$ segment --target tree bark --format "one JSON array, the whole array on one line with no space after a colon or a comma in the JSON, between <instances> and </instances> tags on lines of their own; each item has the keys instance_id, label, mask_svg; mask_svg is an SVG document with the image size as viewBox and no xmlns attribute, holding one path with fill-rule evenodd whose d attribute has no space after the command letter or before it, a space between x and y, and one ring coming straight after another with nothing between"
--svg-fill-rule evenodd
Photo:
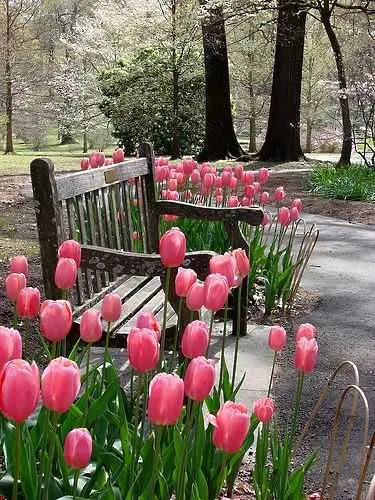
<instances>
[{"instance_id":1,"label":"tree bark","mask_svg":"<svg viewBox=\"0 0 375 500\"><path fill-rule=\"evenodd\" d=\"M7 121L6 126L6 135L5 154L14 153L13 136L13 105L12 82L11 59L11 22L10 5L9 0L6 0L6 40L5 63L5 75L6 87L5 104Z\"/></svg>"},{"instance_id":2,"label":"tree bark","mask_svg":"<svg viewBox=\"0 0 375 500\"><path fill-rule=\"evenodd\" d=\"M307 108L306 131L306 141L305 150L307 153L311 153L312 147L312 133L313 121L312 117L313 113L312 92L312 85L313 65L314 59L310 53L308 61L307 76Z\"/></svg>"},{"instance_id":3,"label":"tree bark","mask_svg":"<svg viewBox=\"0 0 375 500\"><path fill-rule=\"evenodd\" d=\"M340 45L331 23L331 14L332 14L329 3L325 2L323 9L321 9L320 14L322 23L328 36L335 59L337 71L340 92L339 99L342 119L343 135L341 153L338 163L340 166L350 165L352 146L352 129L349 104L347 90L347 84L344 64Z\"/></svg>"},{"instance_id":4,"label":"tree bark","mask_svg":"<svg viewBox=\"0 0 375 500\"><path fill-rule=\"evenodd\" d=\"M248 58L249 70L248 74L249 96L249 106L250 110L249 123L249 152L256 152L256 119L255 96L253 82L253 73L254 55L252 46L254 41L254 37L250 28L249 35L249 45Z\"/></svg>"},{"instance_id":5,"label":"tree bark","mask_svg":"<svg viewBox=\"0 0 375 500\"><path fill-rule=\"evenodd\" d=\"M176 32L176 18L177 0L172 0L171 12L172 18L172 87L173 85L172 107L172 159L178 159L181 155L180 143L179 126L179 73L177 65L176 42L177 37Z\"/></svg>"},{"instance_id":6,"label":"tree bark","mask_svg":"<svg viewBox=\"0 0 375 500\"><path fill-rule=\"evenodd\" d=\"M303 1L289 0L279 0L279 9L277 27L276 45L271 100L267 131L265 141L258 155L260 160L281 161L295 161L303 158L300 142L300 111L301 89L305 28L307 11Z\"/></svg>"},{"instance_id":7,"label":"tree bark","mask_svg":"<svg viewBox=\"0 0 375 500\"><path fill-rule=\"evenodd\" d=\"M202 27L205 69L206 106L205 129L205 137L203 149L198 156L198 161L213 161L230 157L238 157L244 153L238 141L234 130L230 98L230 86L225 25L222 7L212 7L202 19ZM205 6L208 0L200 0L200 5Z\"/></svg>"}]
</instances>

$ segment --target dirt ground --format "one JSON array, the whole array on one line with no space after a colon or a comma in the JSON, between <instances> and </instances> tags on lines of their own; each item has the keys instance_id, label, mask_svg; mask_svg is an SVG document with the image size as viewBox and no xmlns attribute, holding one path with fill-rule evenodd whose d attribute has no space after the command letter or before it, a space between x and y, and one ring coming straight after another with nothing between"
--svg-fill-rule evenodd
<instances>
[{"instance_id":1,"label":"dirt ground","mask_svg":"<svg viewBox=\"0 0 375 500\"><path fill-rule=\"evenodd\" d=\"M24 196L25 187L29 186L29 176L0 176L0 325L8 325L11 317L11 307L4 294L3 281L7 272L9 259L13 256L19 254L25 254L29 257L30 269L29 285L33 286L42 287L39 252L33 203L29 196ZM305 212L334 217L351 222L358 222L366 224L375 224L375 204L338 200L329 200L307 193L308 172L298 172L298 167L308 168L310 164L300 163L292 166L295 171L282 173L277 171L271 175L267 188L270 192L277 185L284 185L289 201L297 197L302 199ZM252 458L250 456L246 465L241 471L234 498L238 500L254 498L249 487L249 478ZM307 295L302 291L299 295L297 305L293 313L292 323L299 324L299 317L315 307L319 302L319 297ZM39 350L39 345L36 339L30 338L30 351L34 353ZM288 324L288 318L273 317L274 321ZM314 477L311 484L314 485Z\"/></svg>"}]
</instances>

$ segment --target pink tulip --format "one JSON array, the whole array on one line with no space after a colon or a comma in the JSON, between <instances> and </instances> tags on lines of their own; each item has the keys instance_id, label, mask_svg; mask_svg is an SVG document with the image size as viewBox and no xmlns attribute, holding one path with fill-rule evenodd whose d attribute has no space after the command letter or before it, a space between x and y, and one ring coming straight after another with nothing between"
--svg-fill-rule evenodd
<instances>
[{"instance_id":1,"label":"pink tulip","mask_svg":"<svg viewBox=\"0 0 375 500\"><path fill-rule=\"evenodd\" d=\"M305 337L301 337L296 344L296 348L294 356L294 363L296 370L300 371L304 373L308 373L312 371L316 365L318 350L318 346L317 342L315 338L308 339Z\"/></svg>"},{"instance_id":2,"label":"pink tulip","mask_svg":"<svg viewBox=\"0 0 375 500\"><path fill-rule=\"evenodd\" d=\"M22 358L22 339L20 334L17 330L0 326L0 371L9 360L17 359Z\"/></svg>"},{"instance_id":3,"label":"pink tulip","mask_svg":"<svg viewBox=\"0 0 375 500\"><path fill-rule=\"evenodd\" d=\"M222 186L225 187L229 187L231 183L232 176L232 172L231 171L223 170L221 176L222 182Z\"/></svg>"},{"instance_id":4,"label":"pink tulip","mask_svg":"<svg viewBox=\"0 0 375 500\"><path fill-rule=\"evenodd\" d=\"M249 198L245 197L241 198L240 202L241 206L250 206L251 200Z\"/></svg>"},{"instance_id":5,"label":"pink tulip","mask_svg":"<svg viewBox=\"0 0 375 500\"><path fill-rule=\"evenodd\" d=\"M80 163L80 166L81 170L88 170L90 166L90 163L89 158L83 158Z\"/></svg>"},{"instance_id":6,"label":"pink tulip","mask_svg":"<svg viewBox=\"0 0 375 500\"><path fill-rule=\"evenodd\" d=\"M251 185L254 181L254 176L252 172L253 171L245 171L243 175L242 181L245 186Z\"/></svg>"},{"instance_id":7,"label":"pink tulip","mask_svg":"<svg viewBox=\"0 0 375 500\"><path fill-rule=\"evenodd\" d=\"M290 210L290 221L293 222L297 221L300 217L300 215L299 211L297 207L292 207Z\"/></svg>"},{"instance_id":8,"label":"pink tulip","mask_svg":"<svg viewBox=\"0 0 375 500\"><path fill-rule=\"evenodd\" d=\"M270 216L267 212L264 212L263 217L261 224L263 226L269 225L271 221Z\"/></svg>"},{"instance_id":9,"label":"pink tulip","mask_svg":"<svg viewBox=\"0 0 375 500\"><path fill-rule=\"evenodd\" d=\"M222 178L220 177L216 177L215 182L215 187L222 190L223 185ZM222 191L219 193L222 194ZM218 194L217 190L216 193L217 194Z\"/></svg>"},{"instance_id":10,"label":"pink tulip","mask_svg":"<svg viewBox=\"0 0 375 500\"><path fill-rule=\"evenodd\" d=\"M183 406L184 396L184 383L182 379L176 375L173 374L159 373L151 381L149 390L148 411L149 420L156 425L174 425L177 421L180 415Z\"/></svg>"},{"instance_id":11,"label":"pink tulip","mask_svg":"<svg viewBox=\"0 0 375 500\"><path fill-rule=\"evenodd\" d=\"M216 255L211 258L209 264L210 273L217 273L223 275L226 279L230 289L233 285L235 280L236 262L234 256L229 253L225 253L224 255Z\"/></svg>"},{"instance_id":12,"label":"pink tulip","mask_svg":"<svg viewBox=\"0 0 375 500\"><path fill-rule=\"evenodd\" d=\"M19 293L22 289L26 287L26 278L24 274L20 273L10 273L7 277L5 281L6 294L9 300L14 301L16 300Z\"/></svg>"},{"instance_id":13,"label":"pink tulip","mask_svg":"<svg viewBox=\"0 0 375 500\"><path fill-rule=\"evenodd\" d=\"M270 196L268 192L266 191L265 191L261 193L260 198L260 203L264 205L268 204L270 200Z\"/></svg>"},{"instance_id":14,"label":"pink tulip","mask_svg":"<svg viewBox=\"0 0 375 500\"><path fill-rule=\"evenodd\" d=\"M160 239L159 248L160 257L164 267L169 268L175 268L181 266L182 263L185 257L186 249L186 239L184 233L177 228L173 228L165 233Z\"/></svg>"},{"instance_id":15,"label":"pink tulip","mask_svg":"<svg viewBox=\"0 0 375 500\"><path fill-rule=\"evenodd\" d=\"M55 274L55 283L58 288L65 290L73 288L77 278L77 265L75 260L71 258L60 258L57 263Z\"/></svg>"},{"instance_id":16,"label":"pink tulip","mask_svg":"<svg viewBox=\"0 0 375 500\"><path fill-rule=\"evenodd\" d=\"M195 164L194 160L190 159L185 159L182 164L183 170L183 172L186 174L184 175L190 176L194 170Z\"/></svg>"},{"instance_id":17,"label":"pink tulip","mask_svg":"<svg viewBox=\"0 0 375 500\"><path fill-rule=\"evenodd\" d=\"M47 300L42 303L40 310L40 329L43 336L52 342L58 342L67 336L71 329L72 325L72 310L70 302L63 300Z\"/></svg>"},{"instance_id":18,"label":"pink tulip","mask_svg":"<svg viewBox=\"0 0 375 500\"><path fill-rule=\"evenodd\" d=\"M286 207L282 207L279 209L278 216L278 220L280 224L284 227L286 227L289 225L290 221L290 212L288 208Z\"/></svg>"},{"instance_id":19,"label":"pink tulip","mask_svg":"<svg viewBox=\"0 0 375 500\"><path fill-rule=\"evenodd\" d=\"M232 251L232 256L234 257L236 264L236 274L238 274L242 279L248 276L248 275L250 271L250 263L246 253L245 250L241 249L236 249Z\"/></svg>"},{"instance_id":20,"label":"pink tulip","mask_svg":"<svg viewBox=\"0 0 375 500\"><path fill-rule=\"evenodd\" d=\"M119 148L115 150L112 155L113 161L115 163L120 163L124 161L125 155L124 150L121 148Z\"/></svg>"},{"instance_id":21,"label":"pink tulip","mask_svg":"<svg viewBox=\"0 0 375 500\"><path fill-rule=\"evenodd\" d=\"M186 269L179 267L178 272L175 279L175 292L178 297L186 297L190 288L197 280L197 275L195 271L191 269Z\"/></svg>"},{"instance_id":22,"label":"pink tulip","mask_svg":"<svg viewBox=\"0 0 375 500\"><path fill-rule=\"evenodd\" d=\"M209 333L207 325L203 321L195 320L190 323L185 327L181 343L181 350L183 354L186 358L192 359L205 354L207 350L209 342Z\"/></svg>"},{"instance_id":23,"label":"pink tulip","mask_svg":"<svg viewBox=\"0 0 375 500\"><path fill-rule=\"evenodd\" d=\"M305 338L309 340L316 338L317 334L315 326L309 323L304 323L306 324L301 324L298 328L296 335L295 341L298 342L301 338Z\"/></svg>"},{"instance_id":24,"label":"pink tulip","mask_svg":"<svg viewBox=\"0 0 375 500\"><path fill-rule=\"evenodd\" d=\"M255 195L256 194L260 193L262 188L261 187L260 183L256 181L252 184L253 186L255 191Z\"/></svg>"},{"instance_id":25,"label":"pink tulip","mask_svg":"<svg viewBox=\"0 0 375 500\"><path fill-rule=\"evenodd\" d=\"M234 175L238 180L242 180L244 173L244 167L241 163L234 168Z\"/></svg>"},{"instance_id":26,"label":"pink tulip","mask_svg":"<svg viewBox=\"0 0 375 500\"><path fill-rule=\"evenodd\" d=\"M153 330L156 335L157 341L160 341L161 335L161 329L160 325L158 321L152 312L148 312L146 311L141 313L137 316L137 317L135 325L136 328L143 329L148 329Z\"/></svg>"},{"instance_id":27,"label":"pink tulip","mask_svg":"<svg viewBox=\"0 0 375 500\"><path fill-rule=\"evenodd\" d=\"M265 423L269 422L273 415L275 408L274 402L271 398L267 397L262 397L255 401L253 407L253 411L256 416L260 422Z\"/></svg>"},{"instance_id":28,"label":"pink tulip","mask_svg":"<svg viewBox=\"0 0 375 500\"><path fill-rule=\"evenodd\" d=\"M145 328L132 328L128 337L127 343L129 362L132 367L139 373L145 373L154 369L159 361L160 349L155 332L153 330Z\"/></svg>"},{"instance_id":29,"label":"pink tulip","mask_svg":"<svg viewBox=\"0 0 375 500\"><path fill-rule=\"evenodd\" d=\"M167 186L170 191L176 191L178 183L177 184L177 179L173 178L168 180Z\"/></svg>"},{"instance_id":30,"label":"pink tulip","mask_svg":"<svg viewBox=\"0 0 375 500\"><path fill-rule=\"evenodd\" d=\"M79 392L81 384L80 381L80 370L75 362L64 357L60 357L50 361L43 373L41 380L41 387L43 403L50 410L60 413L65 413L71 407Z\"/></svg>"},{"instance_id":31,"label":"pink tulip","mask_svg":"<svg viewBox=\"0 0 375 500\"><path fill-rule=\"evenodd\" d=\"M236 196L230 196L230 197L227 204L228 204L228 207L233 208L238 207L239 203L238 197Z\"/></svg>"},{"instance_id":32,"label":"pink tulip","mask_svg":"<svg viewBox=\"0 0 375 500\"><path fill-rule=\"evenodd\" d=\"M189 310L194 311L199 311L204 304L205 297L205 293L204 284L200 282L196 281L190 288L186 297L186 304Z\"/></svg>"},{"instance_id":33,"label":"pink tulip","mask_svg":"<svg viewBox=\"0 0 375 500\"><path fill-rule=\"evenodd\" d=\"M106 158L104 164L106 166L112 165L113 163L113 159L111 158Z\"/></svg>"},{"instance_id":34,"label":"pink tulip","mask_svg":"<svg viewBox=\"0 0 375 500\"><path fill-rule=\"evenodd\" d=\"M27 279L28 275L28 261L26 257L22 255L21 255L13 257L10 261L10 264L9 269L10 273L13 273L24 274Z\"/></svg>"},{"instance_id":35,"label":"pink tulip","mask_svg":"<svg viewBox=\"0 0 375 500\"><path fill-rule=\"evenodd\" d=\"M302 199L297 198L292 201L291 207L295 207L297 208L299 212L301 212L303 208L303 204L301 200Z\"/></svg>"},{"instance_id":36,"label":"pink tulip","mask_svg":"<svg viewBox=\"0 0 375 500\"><path fill-rule=\"evenodd\" d=\"M40 307L40 291L36 288L29 287L25 287L19 291L16 301L16 311L18 316L24 318L34 318L38 314Z\"/></svg>"},{"instance_id":37,"label":"pink tulip","mask_svg":"<svg viewBox=\"0 0 375 500\"><path fill-rule=\"evenodd\" d=\"M101 319L101 314L99 310L91 309L84 312L81 318L80 325L80 337L84 342L91 343L99 341L101 338L103 333Z\"/></svg>"},{"instance_id":38,"label":"pink tulip","mask_svg":"<svg viewBox=\"0 0 375 500\"><path fill-rule=\"evenodd\" d=\"M102 152L98 152L97 155L98 160L98 164L99 166L103 166L105 163L106 157L105 159L105 154Z\"/></svg>"},{"instance_id":39,"label":"pink tulip","mask_svg":"<svg viewBox=\"0 0 375 500\"><path fill-rule=\"evenodd\" d=\"M64 444L64 458L67 465L74 469L84 469L89 465L92 454L92 438L90 432L85 428L75 428L69 432L66 436Z\"/></svg>"},{"instance_id":40,"label":"pink tulip","mask_svg":"<svg viewBox=\"0 0 375 500\"><path fill-rule=\"evenodd\" d=\"M233 176L232 175L230 183L230 187L233 191L236 190L238 183L237 177Z\"/></svg>"},{"instance_id":41,"label":"pink tulip","mask_svg":"<svg viewBox=\"0 0 375 500\"><path fill-rule=\"evenodd\" d=\"M94 153L91 153L90 158L89 156L90 167L94 169L99 167L99 160L96 152L92 152Z\"/></svg>"},{"instance_id":42,"label":"pink tulip","mask_svg":"<svg viewBox=\"0 0 375 500\"><path fill-rule=\"evenodd\" d=\"M185 179L185 175L181 172L178 172L176 175L177 185L178 187L182 187L185 183L186 177Z\"/></svg>"},{"instance_id":43,"label":"pink tulip","mask_svg":"<svg viewBox=\"0 0 375 500\"><path fill-rule=\"evenodd\" d=\"M140 240L140 236L139 232L135 231L134 230L132 234L132 238L135 242L136 241Z\"/></svg>"},{"instance_id":44,"label":"pink tulip","mask_svg":"<svg viewBox=\"0 0 375 500\"><path fill-rule=\"evenodd\" d=\"M102 302L101 313L102 317L105 321L110 322L118 321L121 316L122 306L121 297L115 293L107 294L104 298Z\"/></svg>"},{"instance_id":45,"label":"pink tulip","mask_svg":"<svg viewBox=\"0 0 375 500\"><path fill-rule=\"evenodd\" d=\"M269 170L266 168L262 168L260 169L259 169L257 177L258 181L262 184L265 184L269 179Z\"/></svg>"},{"instance_id":46,"label":"pink tulip","mask_svg":"<svg viewBox=\"0 0 375 500\"><path fill-rule=\"evenodd\" d=\"M210 420L211 424L214 425L213 442L216 447L228 453L234 453L239 451L248 433L250 425L250 418L246 406L239 403L235 403L231 401L226 401L221 407L215 417L211 415Z\"/></svg>"},{"instance_id":47,"label":"pink tulip","mask_svg":"<svg viewBox=\"0 0 375 500\"><path fill-rule=\"evenodd\" d=\"M168 214L164 214L163 216L163 220L165 220L167 222L175 222L178 218L179 217L174 215Z\"/></svg>"},{"instance_id":48,"label":"pink tulip","mask_svg":"<svg viewBox=\"0 0 375 500\"><path fill-rule=\"evenodd\" d=\"M279 203L284 200L284 199L286 195L283 186L280 186L276 188L274 194L274 200Z\"/></svg>"},{"instance_id":49,"label":"pink tulip","mask_svg":"<svg viewBox=\"0 0 375 500\"><path fill-rule=\"evenodd\" d=\"M199 184L201 180L201 176L199 171L198 170L194 170L191 175L190 178L193 185L195 185Z\"/></svg>"},{"instance_id":50,"label":"pink tulip","mask_svg":"<svg viewBox=\"0 0 375 500\"><path fill-rule=\"evenodd\" d=\"M77 241L73 240L65 240L60 246L58 250L58 257L61 258L68 258L72 259L76 262L77 268L79 268L81 263L81 246Z\"/></svg>"},{"instance_id":51,"label":"pink tulip","mask_svg":"<svg viewBox=\"0 0 375 500\"><path fill-rule=\"evenodd\" d=\"M21 359L15 359L8 362L1 371L0 380L0 410L6 418L13 420L18 423L22 422L32 415L39 401L40 387L40 380L38 368L34 361L31 365L27 362Z\"/></svg>"},{"instance_id":52,"label":"pink tulip","mask_svg":"<svg viewBox=\"0 0 375 500\"><path fill-rule=\"evenodd\" d=\"M204 304L207 309L213 311L217 311L223 307L228 299L229 289L228 283L226 278L220 274L216 273L207 276L204 283Z\"/></svg>"},{"instance_id":53,"label":"pink tulip","mask_svg":"<svg viewBox=\"0 0 375 500\"><path fill-rule=\"evenodd\" d=\"M268 344L270 348L271 349L277 352L282 350L285 346L287 342L287 334L284 328L280 326L276 325L271 327L268 338Z\"/></svg>"},{"instance_id":54,"label":"pink tulip","mask_svg":"<svg viewBox=\"0 0 375 500\"><path fill-rule=\"evenodd\" d=\"M253 184L249 184L251 185L246 185L244 188L244 193L245 197L249 198L251 201L255 195L255 189Z\"/></svg>"},{"instance_id":55,"label":"pink tulip","mask_svg":"<svg viewBox=\"0 0 375 500\"><path fill-rule=\"evenodd\" d=\"M214 362L213 360L208 360L202 356L198 356L191 360L186 371L184 382L185 392L186 396L195 401L204 401L209 395L214 385L216 376Z\"/></svg>"},{"instance_id":56,"label":"pink tulip","mask_svg":"<svg viewBox=\"0 0 375 500\"><path fill-rule=\"evenodd\" d=\"M179 193L176 191L167 190L166 193L166 199L172 201L178 201L179 199Z\"/></svg>"},{"instance_id":57,"label":"pink tulip","mask_svg":"<svg viewBox=\"0 0 375 500\"><path fill-rule=\"evenodd\" d=\"M223 195L217 195L215 196L216 204L218 205L222 205L223 203Z\"/></svg>"}]
</instances>

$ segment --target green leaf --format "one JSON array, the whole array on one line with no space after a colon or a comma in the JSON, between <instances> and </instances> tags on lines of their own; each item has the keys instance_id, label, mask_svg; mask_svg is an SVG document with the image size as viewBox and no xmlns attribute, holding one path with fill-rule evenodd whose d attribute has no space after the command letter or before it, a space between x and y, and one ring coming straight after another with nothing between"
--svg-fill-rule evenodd
<instances>
[{"instance_id":1,"label":"green leaf","mask_svg":"<svg viewBox=\"0 0 375 500\"><path fill-rule=\"evenodd\" d=\"M87 424L88 427L91 427L93 423L99 416L103 415L106 409L110 402L114 400L117 394L117 382L110 385L102 395L96 400L92 402L88 413Z\"/></svg>"}]
</instances>

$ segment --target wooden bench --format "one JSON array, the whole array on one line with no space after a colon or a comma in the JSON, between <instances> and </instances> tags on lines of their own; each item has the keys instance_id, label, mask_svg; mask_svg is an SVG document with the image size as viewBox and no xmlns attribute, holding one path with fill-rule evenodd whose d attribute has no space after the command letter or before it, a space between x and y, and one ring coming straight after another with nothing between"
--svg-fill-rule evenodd
<instances>
[{"instance_id":1,"label":"wooden bench","mask_svg":"<svg viewBox=\"0 0 375 500\"><path fill-rule=\"evenodd\" d=\"M128 160L122 163L90 170L55 176L53 162L47 158L35 158L31 164L31 176L36 213L45 296L51 299L60 299L63 293L55 286L54 279L58 246L66 239L77 239L82 245L82 263L71 299L74 306L74 325L71 338L77 335L81 315L86 309L99 307L106 292L116 292L122 297L123 307L121 319L112 326L111 347L124 347L124 338L134 324L137 313L144 310L153 311L161 321L164 298L163 286L164 270L158 255L159 231L159 217L165 213L193 219L222 220L234 249L240 247L248 249L238 225L240 221L253 225L259 224L262 218L262 210L258 208L213 208L190 205L186 203L160 200L156 197L153 171L154 157L151 144L143 143L139 150L139 158ZM202 280L207 276L212 252L195 252L186 254L184 266L193 268ZM235 292L234 302L241 301L241 335L246 334L247 290L245 285L241 297ZM172 285L169 296L168 325L173 326L176 322L177 300ZM183 324L189 321L190 314L184 307L181 320Z\"/></svg>"}]
</instances>

